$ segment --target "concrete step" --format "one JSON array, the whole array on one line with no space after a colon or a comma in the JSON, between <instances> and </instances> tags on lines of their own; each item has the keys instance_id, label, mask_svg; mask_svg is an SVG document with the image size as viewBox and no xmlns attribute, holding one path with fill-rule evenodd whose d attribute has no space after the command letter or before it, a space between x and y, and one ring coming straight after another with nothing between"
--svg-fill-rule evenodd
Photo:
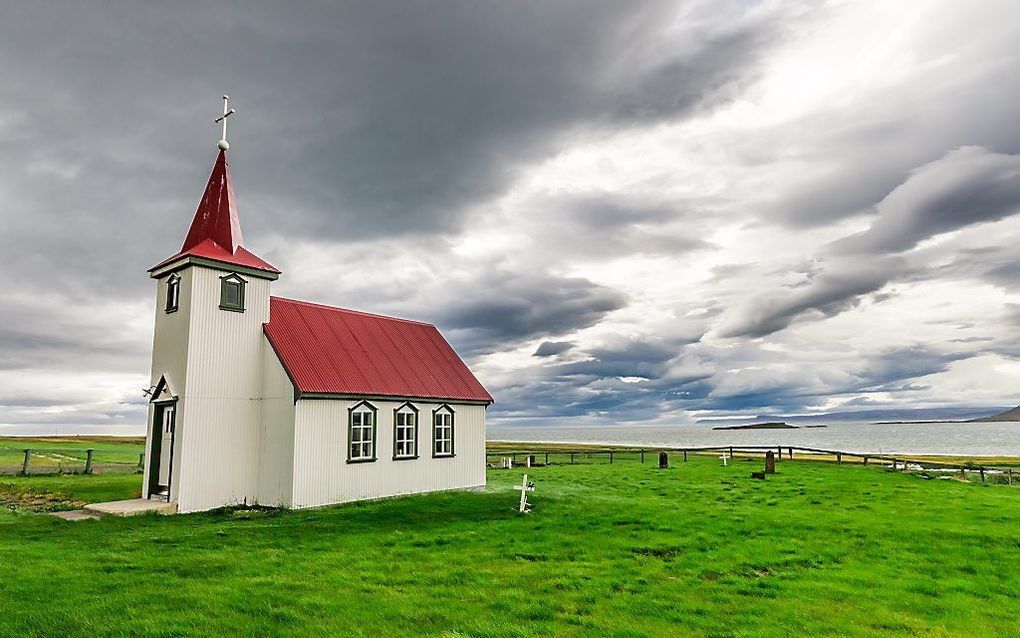
<instances>
[{"instance_id":1,"label":"concrete step","mask_svg":"<svg viewBox=\"0 0 1020 638\"><path fill-rule=\"evenodd\" d=\"M177 510L177 504L159 500L139 499L125 500L90 504L85 506L84 511L96 515L133 516L153 512L163 514L175 514Z\"/></svg>"},{"instance_id":2,"label":"concrete step","mask_svg":"<svg viewBox=\"0 0 1020 638\"><path fill-rule=\"evenodd\" d=\"M69 521L97 520L101 517L98 514L92 513L85 510L69 510L65 511L48 512L53 516Z\"/></svg>"}]
</instances>

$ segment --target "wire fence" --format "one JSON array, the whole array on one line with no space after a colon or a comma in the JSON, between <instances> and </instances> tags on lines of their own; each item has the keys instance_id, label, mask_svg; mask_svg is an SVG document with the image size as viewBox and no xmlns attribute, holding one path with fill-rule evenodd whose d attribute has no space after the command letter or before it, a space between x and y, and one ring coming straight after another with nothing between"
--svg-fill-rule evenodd
<instances>
[{"instance_id":1,"label":"wire fence","mask_svg":"<svg viewBox=\"0 0 1020 638\"><path fill-rule=\"evenodd\" d=\"M131 448L123 449L98 447L94 448L29 447L19 448L7 445L0 447L0 475L40 475L109 473L113 472L130 473L141 471L144 463L144 453Z\"/></svg>"},{"instance_id":2,"label":"wire fence","mask_svg":"<svg viewBox=\"0 0 1020 638\"><path fill-rule=\"evenodd\" d=\"M601 449L567 449L563 447L545 448L538 446L486 450L486 461L489 468L538 467L548 465L601 463L610 464L619 462L660 463L660 452L666 455L666 462L685 462L693 455L705 456L716 455L730 459L765 457L771 451L774 461L806 460L827 461L838 464L877 465L893 470L924 473L931 476L944 475L955 475L965 479L980 479L982 483L1020 484L1020 468L982 464L974 462L954 463L907 455L872 454L796 446L735 446Z\"/></svg>"}]
</instances>

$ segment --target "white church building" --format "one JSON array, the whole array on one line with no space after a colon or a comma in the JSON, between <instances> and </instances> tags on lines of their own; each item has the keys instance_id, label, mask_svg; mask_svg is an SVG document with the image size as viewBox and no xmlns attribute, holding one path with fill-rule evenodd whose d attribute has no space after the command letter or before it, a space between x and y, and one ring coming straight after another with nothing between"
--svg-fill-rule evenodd
<instances>
[{"instance_id":1,"label":"white church building","mask_svg":"<svg viewBox=\"0 0 1020 638\"><path fill-rule=\"evenodd\" d=\"M282 272L243 247L224 140L219 155L181 251L150 269L157 292L143 498L169 501L181 514L238 504L299 508L441 490L479 488L485 485L485 413L493 399L433 325L272 296L271 288Z\"/></svg>"}]
</instances>

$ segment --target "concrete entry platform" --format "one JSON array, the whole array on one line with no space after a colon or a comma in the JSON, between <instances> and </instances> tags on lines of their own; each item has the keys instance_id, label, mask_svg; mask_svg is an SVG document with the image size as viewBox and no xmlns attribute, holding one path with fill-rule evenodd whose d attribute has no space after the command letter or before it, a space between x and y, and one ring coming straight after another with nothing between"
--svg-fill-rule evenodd
<instances>
[{"instance_id":1,"label":"concrete entry platform","mask_svg":"<svg viewBox=\"0 0 1020 638\"><path fill-rule=\"evenodd\" d=\"M64 520L71 521L93 520L97 520L101 517L97 514L91 513L84 510L67 510L63 511L50 512L51 515Z\"/></svg>"},{"instance_id":2,"label":"concrete entry platform","mask_svg":"<svg viewBox=\"0 0 1020 638\"><path fill-rule=\"evenodd\" d=\"M85 506L84 510L89 513L102 515L131 516L153 512L163 514L175 514L177 510L177 504L164 501L144 499L134 499L90 504Z\"/></svg>"}]
</instances>

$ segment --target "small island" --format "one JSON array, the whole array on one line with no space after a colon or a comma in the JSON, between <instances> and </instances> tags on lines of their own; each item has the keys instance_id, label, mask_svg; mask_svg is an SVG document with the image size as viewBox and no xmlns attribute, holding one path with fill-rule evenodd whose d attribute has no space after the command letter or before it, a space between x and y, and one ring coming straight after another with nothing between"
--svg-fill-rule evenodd
<instances>
[{"instance_id":1,"label":"small island","mask_svg":"<svg viewBox=\"0 0 1020 638\"><path fill-rule=\"evenodd\" d=\"M760 423L748 424L743 425L723 426L712 427L713 430L761 430L784 429L798 429L797 426L791 425L785 422L764 422Z\"/></svg>"}]
</instances>

